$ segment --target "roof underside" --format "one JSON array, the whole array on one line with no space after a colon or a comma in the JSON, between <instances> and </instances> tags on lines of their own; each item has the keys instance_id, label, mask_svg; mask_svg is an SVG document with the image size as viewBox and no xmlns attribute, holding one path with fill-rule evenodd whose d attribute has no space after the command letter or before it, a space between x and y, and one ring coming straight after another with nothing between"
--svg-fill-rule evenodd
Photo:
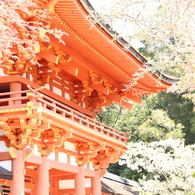
<instances>
[{"instance_id":1,"label":"roof underside","mask_svg":"<svg viewBox=\"0 0 195 195\"><path fill-rule=\"evenodd\" d=\"M89 15L88 11L90 11L90 5L88 1L81 1L85 7L88 8L87 12L82 6L80 2L73 0L65 1L67 0L59 0L55 7L55 14L63 20L64 25L58 24L54 20L53 24L60 29L62 29L70 35L63 37L68 47L79 53L84 59L115 80L120 83L129 83L132 79L132 75L134 75L137 70L143 67L144 60L142 57L142 61L139 60L121 46L118 42L114 41L112 37L98 24L95 24ZM157 83L155 75L144 74L146 75L138 82L142 85L149 87L156 87ZM170 83L164 83L164 87L170 86Z\"/></svg>"},{"instance_id":2,"label":"roof underside","mask_svg":"<svg viewBox=\"0 0 195 195\"><path fill-rule=\"evenodd\" d=\"M121 94L127 88L123 85L134 83L135 79L133 78L135 73L141 69L146 69L147 61L136 51L121 38L114 42L112 35L117 33L111 31L108 25L96 23L94 21L90 14L94 11L88 0L34 0L41 6L48 9L51 17L52 27L60 29L67 33L70 36L63 36L63 39L67 45L63 48L69 55L72 51L75 54L70 63L72 67L78 68L81 73L79 79L84 80L88 80L88 71L92 71L99 75L103 78L107 80L121 91ZM154 73L146 72L144 76L138 80L136 84L133 84L130 90L144 91L144 93L132 93L139 97L145 94L155 93L161 90L164 90L177 80L166 77L168 76L162 75L157 71ZM160 75L162 79L160 83L158 77ZM72 79L79 80L76 77Z\"/></svg>"}]
</instances>

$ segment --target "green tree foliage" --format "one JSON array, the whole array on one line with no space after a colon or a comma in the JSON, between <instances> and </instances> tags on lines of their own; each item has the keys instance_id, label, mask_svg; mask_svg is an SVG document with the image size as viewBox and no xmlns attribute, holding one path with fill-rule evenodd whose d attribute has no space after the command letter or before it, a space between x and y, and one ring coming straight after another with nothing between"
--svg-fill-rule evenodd
<instances>
[{"instance_id":1,"label":"green tree foliage","mask_svg":"<svg viewBox=\"0 0 195 195\"><path fill-rule=\"evenodd\" d=\"M134 136L138 135L138 137L146 142L158 141L166 139L171 137L172 138L183 138L184 134L183 132L182 134L182 127L184 127L180 124L178 124L176 125L173 120L171 120L165 111L157 109L158 110L152 110L152 111L148 119L136 129L138 130L134 132Z\"/></svg>"},{"instance_id":2,"label":"green tree foliage","mask_svg":"<svg viewBox=\"0 0 195 195\"><path fill-rule=\"evenodd\" d=\"M195 143L195 120L194 103L189 99L180 94L162 92L157 94L151 95L143 99L142 104L134 104L132 110L128 110L119 106L115 104L108 108L104 108L102 113L98 115L98 119L102 122L119 130L125 132L131 132L131 139L128 141L134 142L143 141L147 142L158 141L163 140L169 138L184 138L186 144L191 144ZM117 162L116 164L111 164L108 170L110 172L130 179L137 180L143 175L147 175L149 177L144 170L140 170L139 172L131 170L124 165L120 167Z\"/></svg>"},{"instance_id":3,"label":"green tree foliage","mask_svg":"<svg viewBox=\"0 0 195 195\"><path fill-rule=\"evenodd\" d=\"M140 167L140 170L139 171L130 169L127 165L128 164L122 164L122 165L118 163L111 163L108 169L108 172L118 175L122 177L136 181L137 181L144 176L147 176L148 179L151 178L151 174L147 174L149 173L144 169Z\"/></svg>"},{"instance_id":4,"label":"green tree foliage","mask_svg":"<svg viewBox=\"0 0 195 195\"><path fill-rule=\"evenodd\" d=\"M111 104L111 106L110 107L106 107L102 108L102 112L101 114L97 113L96 112L97 116L97 120L105 124L114 128L118 122L118 121L122 114L123 116L124 109L120 106L116 104Z\"/></svg>"},{"instance_id":5,"label":"green tree foliage","mask_svg":"<svg viewBox=\"0 0 195 195\"><path fill-rule=\"evenodd\" d=\"M194 108L194 104L192 100L184 97L185 96L181 94L169 93L162 92L153 96L155 97L156 104L154 104L153 109L161 109L165 111L168 115L175 123L177 126L179 123L183 125L183 129L182 130L185 134L184 139L185 137L185 143L187 144L191 144L195 143L195 133L193 130L193 129L195 121L194 115L195 116Z\"/></svg>"},{"instance_id":6,"label":"green tree foliage","mask_svg":"<svg viewBox=\"0 0 195 195\"><path fill-rule=\"evenodd\" d=\"M115 104L108 108L104 108L102 113L98 115L98 120L102 122L119 130L125 132L131 132L131 141L135 142L138 141L146 141L148 142L153 141L157 141L161 139L165 139L169 137L176 138L184 138L186 144L191 144L195 143L195 119L194 104L191 99L186 98L181 94L161 92L161 93L151 95L143 99L141 104L134 104L132 110L128 110L119 106ZM154 137L149 138L151 133Z\"/></svg>"}]
</instances>

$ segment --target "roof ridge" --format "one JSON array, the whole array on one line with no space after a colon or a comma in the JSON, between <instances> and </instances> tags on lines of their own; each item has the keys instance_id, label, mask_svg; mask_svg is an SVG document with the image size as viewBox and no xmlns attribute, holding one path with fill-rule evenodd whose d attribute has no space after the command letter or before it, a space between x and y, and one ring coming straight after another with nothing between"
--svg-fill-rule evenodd
<instances>
[{"instance_id":1,"label":"roof ridge","mask_svg":"<svg viewBox=\"0 0 195 195\"><path fill-rule=\"evenodd\" d=\"M105 32L109 34L113 38L117 36L116 42L119 44L128 52L138 60L141 62L143 67L150 68L154 66L150 64L149 64L145 57L144 57L134 48L122 37L114 30L113 30L111 26L103 21L98 21L98 23ZM79 0L79 1L88 13L89 14L90 14L92 19L94 20L98 17L100 17L98 13L96 12L94 8L89 1L90 0ZM152 74L160 78L161 80L166 82L170 84L173 84L179 81L181 79L177 78L174 78L157 70L155 70Z\"/></svg>"}]
</instances>

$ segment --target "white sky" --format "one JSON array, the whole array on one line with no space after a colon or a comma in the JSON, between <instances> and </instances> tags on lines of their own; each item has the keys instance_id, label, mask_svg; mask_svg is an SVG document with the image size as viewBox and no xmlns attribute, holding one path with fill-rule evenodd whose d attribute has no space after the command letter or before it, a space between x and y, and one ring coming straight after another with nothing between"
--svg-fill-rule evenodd
<instances>
[{"instance_id":1,"label":"white sky","mask_svg":"<svg viewBox=\"0 0 195 195\"><path fill-rule=\"evenodd\" d=\"M113 4L115 2L112 0L89 0L89 1L96 10L98 12L102 12L103 10L102 5L109 6Z\"/></svg>"}]
</instances>

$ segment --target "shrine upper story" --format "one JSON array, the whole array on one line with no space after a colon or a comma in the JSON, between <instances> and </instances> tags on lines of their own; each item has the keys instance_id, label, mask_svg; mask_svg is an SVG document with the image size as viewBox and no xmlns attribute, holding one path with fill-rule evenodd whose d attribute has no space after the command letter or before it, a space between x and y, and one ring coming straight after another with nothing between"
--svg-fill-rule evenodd
<instances>
[{"instance_id":1,"label":"shrine upper story","mask_svg":"<svg viewBox=\"0 0 195 195\"><path fill-rule=\"evenodd\" d=\"M12 180L4 177L0 180L0 184L11 186L11 194L15 195L28 194L56 194L101 195L100 177L104 174L110 163L115 163L127 150L128 133L121 132L95 120L95 112L101 112L102 107L107 106L114 102L131 110L131 101L140 103L143 96L166 89L178 79L172 79L156 71L154 72L147 71L139 78L134 78L135 73L148 67L147 61L122 38L106 24L96 23L93 17L94 10L88 0L31 0L37 3L37 7L28 7L30 12L15 8L12 3L20 2L11 0L5 6L16 12L17 22L12 23L6 18L4 23L5 29L9 29L7 33L15 34L14 41L4 50L0 47L0 166L12 172ZM42 12L46 13L46 17L40 18ZM18 25L18 21L23 21L24 26ZM114 41L113 36L119 37ZM9 13L10 17L16 16ZM0 4L6 2L2 0ZM0 36L2 32L0 28Z\"/></svg>"},{"instance_id":2,"label":"shrine upper story","mask_svg":"<svg viewBox=\"0 0 195 195\"><path fill-rule=\"evenodd\" d=\"M39 8L48 10L50 28L53 29L57 28L66 33L60 41L52 36L48 35L50 39L50 43L38 39L34 48L37 53L36 57L37 64L32 64L23 53L17 45L13 49L20 60L16 60L13 65L8 61L4 61L3 71L5 75L19 75L40 86L44 86L44 88L53 93L57 97L65 100L67 105L91 117L95 117L93 111L101 112L101 107L108 106L114 101L124 107L131 108L131 105L126 100L130 100L134 102L140 103L142 96L164 90L176 80L160 74L157 70L155 73L149 72L145 74L134 84L134 74L141 68L147 68L147 61L137 52L123 39L119 37L116 41L112 38L117 34L111 30L108 25L95 23L89 14L94 11L93 8L87 0L52 0L48 1L42 0L35 0ZM24 29L18 28L18 35L25 39L29 39ZM29 17L21 15L24 20ZM161 82L158 81L158 76L161 76ZM32 21L38 19L31 17ZM3 59L7 57L2 54ZM132 87L127 88L128 85Z\"/></svg>"},{"instance_id":3,"label":"shrine upper story","mask_svg":"<svg viewBox=\"0 0 195 195\"><path fill-rule=\"evenodd\" d=\"M101 143L106 143L106 147L126 149L126 134L120 132L94 120L95 115L94 111L101 112L101 108L115 102L124 107L131 109L131 105L128 100L139 103L141 102L141 97L153 93L164 90L177 80L169 78L165 75L161 75L161 82L158 81L159 72L148 72L135 83L133 75L141 68L147 68L147 61L121 38L114 41L112 35L116 33L111 31L108 25L95 23L93 18L89 17L93 8L87 0L35 0L39 9L46 9L49 16L47 23L51 29L57 28L66 33L60 41L53 36L48 34L50 42L44 41L38 38L34 47L37 55L34 57L37 63L33 64L24 53L17 45L13 47L14 55L17 57L14 64L9 62L3 52L0 55L4 62L0 70L0 106L1 121L0 126L5 127L6 135L11 142L11 145L21 149L30 143L30 137L34 139L34 142L44 142L40 136L46 133L46 141L43 145L48 145L48 142L52 142L52 147L48 146L52 151L54 146L60 145L59 140L63 141L66 139L75 144L78 140L81 142L90 142L92 138L98 147L101 148ZM24 29L18 27L18 35L24 39L28 39L30 37ZM20 14L20 17L25 20L37 20L37 17ZM44 36L44 32L40 32L40 37ZM44 146L42 146L42 154L44 155ZM18 129L26 129L24 132ZM39 137L38 141L34 138ZM43 129L38 133L39 129Z\"/></svg>"}]
</instances>

